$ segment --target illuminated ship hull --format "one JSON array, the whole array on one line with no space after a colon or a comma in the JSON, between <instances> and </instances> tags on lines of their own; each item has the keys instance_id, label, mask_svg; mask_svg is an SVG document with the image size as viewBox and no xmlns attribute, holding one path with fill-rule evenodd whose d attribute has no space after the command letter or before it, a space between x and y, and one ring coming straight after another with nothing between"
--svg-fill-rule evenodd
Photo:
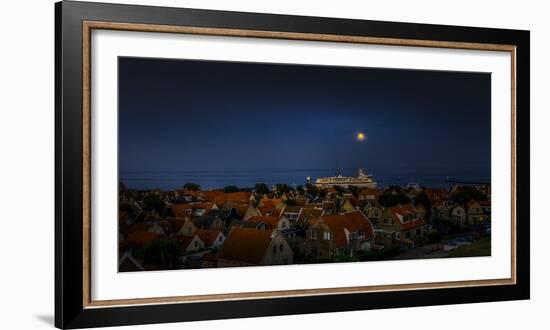
<instances>
[{"instance_id":1,"label":"illuminated ship hull","mask_svg":"<svg viewBox=\"0 0 550 330\"><path fill-rule=\"evenodd\" d=\"M377 183L373 179L372 175L365 174L362 170L359 170L359 175L356 177L346 177L339 174L335 176L331 177L326 177L318 178L315 182L316 187L330 187L339 186L348 188L353 186L360 188L377 188Z\"/></svg>"}]
</instances>

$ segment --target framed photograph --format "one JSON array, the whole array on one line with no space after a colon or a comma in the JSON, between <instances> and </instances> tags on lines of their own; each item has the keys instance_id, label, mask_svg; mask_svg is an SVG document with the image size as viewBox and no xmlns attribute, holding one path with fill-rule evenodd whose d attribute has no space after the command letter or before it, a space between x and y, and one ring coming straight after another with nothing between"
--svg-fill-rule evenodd
<instances>
[{"instance_id":1,"label":"framed photograph","mask_svg":"<svg viewBox=\"0 0 550 330\"><path fill-rule=\"evenodd\" d=\"M75 328L325 312L525 299L529 299L529 31L278 15L62 1L56 4L56 327Z\"/></svg>"}]
</instances>

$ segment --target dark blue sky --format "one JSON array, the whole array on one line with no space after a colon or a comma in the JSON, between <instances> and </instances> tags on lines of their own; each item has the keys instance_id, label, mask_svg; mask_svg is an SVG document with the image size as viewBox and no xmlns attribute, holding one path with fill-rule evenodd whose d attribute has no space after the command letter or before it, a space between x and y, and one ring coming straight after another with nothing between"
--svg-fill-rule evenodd
<instances>
[{"instance_id":1,"label":"dark blue sky","mask_svg":"<svg viewBox=\"0 0 550 330\"><path fill-rule=\"evenodd\" d=\"M437 167L455 173L462 168L490 169L490 74L316 66L130 58L119 58L119 167L122 172L142 171L257 170L269 169L352 168L383 169ZM368 140L361 142L355 141L356 132L365 132Z\"/></svg>"}]
</instances>

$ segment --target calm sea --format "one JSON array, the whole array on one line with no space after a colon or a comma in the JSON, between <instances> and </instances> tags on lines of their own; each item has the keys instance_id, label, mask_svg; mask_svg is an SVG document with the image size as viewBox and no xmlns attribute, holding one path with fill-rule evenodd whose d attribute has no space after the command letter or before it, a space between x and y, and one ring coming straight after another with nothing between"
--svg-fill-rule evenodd
<instances>
[{"instance_id":1,"label":"calm sea","mask_svg":"<svg viewBox=\"0 0 550 330\"><path fill-rule=\"evenodd\" d=\"M259 182L265 183L271 186L278 183L285 183L293 187L305 184L308 176L314 181L319 177L334 176L335 169L275 169L271 170L215 171L121 171L118 178L129 187L135 189L152 189L157 188L165 190L180 188L187 182L197 183L204 189L222 188L229 185L235 185L239 187L252 187ZM445 180L451 178L459 181L476 182L490 182L490 168L465 168L453 170L430 167L404 170L400 169L372 169L367 172L372 175L380 187L391 185L405 186L409 183L414 182L426 187L448 187L452 184ZM357 176L357 169L342 169L341 174L347 176Z\"/></svg>"}]
</instances>

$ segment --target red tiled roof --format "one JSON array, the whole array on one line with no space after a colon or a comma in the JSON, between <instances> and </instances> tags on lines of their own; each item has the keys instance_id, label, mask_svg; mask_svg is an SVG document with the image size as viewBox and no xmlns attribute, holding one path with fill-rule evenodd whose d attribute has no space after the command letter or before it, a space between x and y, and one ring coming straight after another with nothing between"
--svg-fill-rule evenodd
<instances>
[{"instance_id":1,"label":"red tiled roof","mask_svg":"<svg viewBox=\"0 0 550 330\"><path fill-rule=\"evenodd\" d=\"M263 207L270 207L277 208L283 204L283 203L282 199L278 198L275 198L271 199L261 199L259 203Z\"/></svg>"},{"instance_id":2,"label":"red tiled roof","mask_svg":"<svg viewBox=\"0 0 550 330\"><path fill-rule=\"evenodd\" d=\"M263 207L258 207L257 210L261 213L259 214L265 215L269 214L274 215L279 215L281 210L279 210L275 207L271 206L265 206Z\"/></svg>"},{"instance_id":3,"label":"red tiled roof","mask_svg":"<svg viewBox=\"0 0 550 330\"><path fill-rule=\"evenodd\" d=\"M432 203L436 201L441 201L447 198L448 196L448 191L445 189L441 189L428 188L424 189L424 192L428 198Z\"/></svg>"},{"instance_id":4,"label":"red tiled roof","mask_svg":"<svg viewBox=\"0 0 550 330\"><path fill-rule=\"evenodd\" d=\"M171 227L172 231L172 233L176 233L179 232L182 227L185 223L186 219L180 218L168 218L167 220Z\"/></svg>"},{"instance_id":5,"label":"red tiled roof","mask_svg":"<svg viewBox=\"0 0 550 330\"><path fill-rule=\"evenodd\" d=\"M276 229L279 221L279 217L273 216L253 216L248 219L248 221L259 223L262 222L267 224L270 229Z\"/></svg>"},{"instance_id":6,"label":"red tiled roof","mask_svg":"<svg viewBox=\"0 0 550 330\"><path fill-rule=\"evenodd\" d=\"M202 203L187 203L173 204L171 207L172 212L176 215L180 213L184 210L203 209L210 209L213 205L213 203L209 202L204 202Z\"/></svg>"},{"instance_id":7,"label":"red tiled roof","mask_svg":"<svg viewBox=\"0 0 550 330\"><path fill-rule=\"evenodd\" d=\"M378 189L372 188L363 188L359 193L360 196L366 197L373 196L376 198L380 195L380 191Z\"/></svg>"},{"instance_id":8,"label":"red tiled roof","mask_svg":"<svg viewBox=\"0 0 550 330\"><path fill-rule=\"evenodd\" d=\"M161 235L160 234L144 231L137 231L128 235L128 240L127 238L128 243L134 244L139 246L143 246L151 243L157 239L161 237Z\"/></svg>"},{"instance_id":9,"label":"red tiled roof","mask_svg":"<svg viewBox=\"0 0 550 330\"><path fill-rule=\"evenodd\" d=\"M197 235L193 235L191 236L177 236L177 241L182 245L180 246L184 249L186 249L196 236Z\"/></svg>"},{"instance_id":10,"label":"red tiled roof","mask_svg":"<svg viewBox=\"0 0 550 330\"><path fill-rule=\"evenodd\" d=\"M412 204L404 204L406 205L401 205L390 207L388 210L390 214L394 219L394 220L400 227L403 231L411 229L422 226L426 223L421 219L410 221L403 223L397 215L403 217L407 215L417 215L417 211Z\"/></svg>"},{"instance_id":11,"label":"red tiled roof","mask_svg":"<svg viewBox=\"0 0 550 330\"><path fill-rule=\"evenodd\" d=\"M196 233L199 237L205 244L207 246L211 246L215 242L217 238L220 233L220 231L215 230L197 229Z\"/></svg>"},{"instance_id":12,"label":"red tiled roof","mask_svg":"<svg viewBox=\"0 0 550 330\"><path fill-rule=\"evenodd\" d=\"M374 229L369 219L360 211L353 211L341 214L326 215L310 221L311 225L320 224L325 223L330 229L333 236L333 241L337 247L343 247L347 245L346 235L344 229L350 232L364 231L367 239L374 239Z\"/></svg>"},{"instance_id":13,"label":"red tiled roof","mask_svg":"<svg viewBox=\"0 0 550 330\"><path fill-rule=\"evenodd\" d=\"M271 231L261 230L249 228L233 228L230 232L227 238L221 248L218 255L218 259L222 259L256 265L260 264L272 240Z\"/></svg>"}]
</instances>

